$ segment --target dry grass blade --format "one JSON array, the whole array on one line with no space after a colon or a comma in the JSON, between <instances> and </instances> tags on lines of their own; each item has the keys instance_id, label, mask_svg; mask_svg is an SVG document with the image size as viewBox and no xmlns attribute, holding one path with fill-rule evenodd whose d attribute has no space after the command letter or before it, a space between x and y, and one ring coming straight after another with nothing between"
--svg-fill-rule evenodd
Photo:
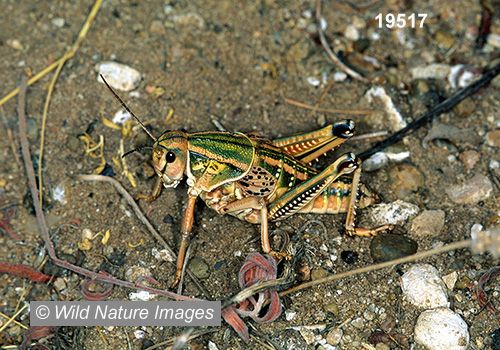
<instances>
[{"instance_id":1,"label":"dry grass blade","mask_svg":"<svg viewBox=\"0 0 500 350\"><path fill-rule=\"evenodd\" d=\"M373 271L392 266L393 265L410 262L420 259L446 252L466 248L470 248L473 240L469 240L465 240L427 251L422 252L405 257L357 269L329 276L299 285L279 293L280 297L295 292L318 285L351 276Z\"/></svg>"},{"instance_id":2,"label":"dry grass blade","mask_svg":"<svg viewBox=\"0 0 500 350\"><path fill-rule=\"evenodd\" d=\"M321 21L322 16L321 15L321 0L317 0L316 7L316 16L319 36L321 43L328 55L335 64L347 74L353 78L358 80L364 83L369 83L369 80L363 77L357 72L345 65L334 53L330 47L323 32Z\"/></svg>"}]
</instances>

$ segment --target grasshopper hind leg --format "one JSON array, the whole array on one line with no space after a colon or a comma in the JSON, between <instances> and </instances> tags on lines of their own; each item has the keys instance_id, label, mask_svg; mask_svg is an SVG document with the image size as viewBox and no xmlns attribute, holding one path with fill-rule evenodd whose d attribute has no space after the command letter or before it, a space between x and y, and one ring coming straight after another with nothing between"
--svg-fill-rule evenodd
<instances>
[{"instance_id":1,"label":"grasshopper hind leg","mask_svg":"<svg viewBox=\"0 0 500 350\"><path fill-rule=\"evenodd\" d=\"M357 205L358 195L359 187L360 189L361 165L353 173L353 177L351 187L351 192L348 204L347 210L347 214L345 226L346 232L351 236L356 235L365 237L376 236L380 231L391 230L395 229L393 225L383 225L379 227L373 229L357 228L355 226L355 217ZM375 194L374 201L378 201L378 198Z\"/></svg>"}]
</instances>

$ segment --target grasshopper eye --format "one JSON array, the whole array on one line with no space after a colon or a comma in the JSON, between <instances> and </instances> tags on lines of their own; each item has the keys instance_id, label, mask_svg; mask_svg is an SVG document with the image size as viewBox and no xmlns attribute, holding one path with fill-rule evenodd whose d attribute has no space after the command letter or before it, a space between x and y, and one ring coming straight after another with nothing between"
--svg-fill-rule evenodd
<instances>
[{"instance_id":1,"label":"grasshopper eye","mask_svg":"<svg viewBox=\"0 0 500 350\"><path fill-rule=\"evenodd\" d=\"M176 156L173 152L169 151L169 153L168 151L165 157L166 162L167 160L167 163L172 163L176 160Z\"/></svg>"},{"instance_id":2,"label":"grasshopper eye","mask_svg":"<svg viewBox=\"0 0 500 350\"><path fill-rule=\"evenodd\" d=\"M335 124L332 131L334 136L344 138L348 138L352 136L353 136L354 126L354 122L351 120L344 120L346 121L339 122Z\"/></svg>"}]
</instances>

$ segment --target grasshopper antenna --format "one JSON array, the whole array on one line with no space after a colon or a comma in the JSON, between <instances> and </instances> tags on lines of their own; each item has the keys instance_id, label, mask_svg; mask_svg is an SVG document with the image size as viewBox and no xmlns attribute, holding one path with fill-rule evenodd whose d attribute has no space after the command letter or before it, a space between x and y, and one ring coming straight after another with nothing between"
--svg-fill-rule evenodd
<instances>
[{"instance_id":1,"label":"grasshopper antenna","mask_svg":"<svg viewBox=\"0 0 500 350\"><path fill-rule=\"evenodd\" d=\"M104 83L114 96L121 104L125 109L128 113L129 112L142 127L147 134L156 142L157 138L152 135L152 134L141 121L128 107L109 85L104 78L102 74L100 74L100 76ZM131 152L126 152L128 153L126 154L131 153ZM135 150L131 151L135 151L137 150Z\"/></svg>"}]
</instances>

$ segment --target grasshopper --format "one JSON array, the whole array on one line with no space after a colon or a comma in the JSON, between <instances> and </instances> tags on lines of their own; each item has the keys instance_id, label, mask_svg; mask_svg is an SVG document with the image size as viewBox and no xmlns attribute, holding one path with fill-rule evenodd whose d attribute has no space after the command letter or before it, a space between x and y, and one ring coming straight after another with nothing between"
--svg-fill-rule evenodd
<instances>
[{"instance_id":1,"label":"grasshopper","mask_svg":"<svg viewBox=\"0 0 500 350\"><path fill-rule=\"evenodd\" d=\"M320 156L342 144L354 135L355 123L351 120L342 120L315 131L281 138L272 141L252 133L248 134L227 132L206 132L188 133L180 131L167 131L156 139L108 85L108 87L126 110L133 116L154 141L153 147L143 147L127 152L124 156L140 149L152 148L154 169L159 178L148 201L153 201L160 195L162 187L175 188L186 175L188 200L181 228L182 237L177 262L176 278L173 286L177 285L181 278L184 259L193 225L195 203L198 197L220 214L229 214L248 222L261 225L261 241L263 251L278 259L291 257L287 254L273 251L269 243L268 222L282 220L296 213L347 213L345 228L349 235L371 236L391 227L387 225L372 229L355 228L354 221L356 207L363 208L378 202L377 195L360 182L361 170L361 160L352 153L343 154L324 170L319 171L308 164Z\"/></svg>"}]
</instances>

